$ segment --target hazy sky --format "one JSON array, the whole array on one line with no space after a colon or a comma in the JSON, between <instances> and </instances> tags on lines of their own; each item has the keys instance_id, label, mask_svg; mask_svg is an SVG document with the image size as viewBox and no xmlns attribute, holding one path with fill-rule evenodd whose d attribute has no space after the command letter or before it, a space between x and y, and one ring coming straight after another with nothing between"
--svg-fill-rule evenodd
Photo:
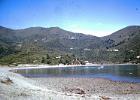
<instances>
[{"instance_id":1,"label":"hazy sky","mask_svg":"<svg viewBox=\"0 0 140 100\"><path fill-rule=\"evenodd\" d=\"M140 0L0 0L0 25L11 28L16 29L38 26L45 27L52 27L57 26L69 31L85 33L86 34L91 34L97 36L103 36L109 34L122 28L131 25L140 25Z\"/></svg>"}]
</instances>

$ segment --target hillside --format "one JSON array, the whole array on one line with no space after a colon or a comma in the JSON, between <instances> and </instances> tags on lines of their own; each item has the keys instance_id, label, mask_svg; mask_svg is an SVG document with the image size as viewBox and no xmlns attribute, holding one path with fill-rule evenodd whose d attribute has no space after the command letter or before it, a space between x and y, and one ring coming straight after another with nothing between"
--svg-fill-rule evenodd
<instances>
[{"instance_id":1,"label":"hillside","mask_svg":"<svg viewBox=\"0 0 140 100\"><path fill-rule=\"evenodd\" d=\"M133 61L134 62L138 62L140 61L135 58L140 55L140 42L139 44L140 38L140 26L129 26L107 36L103 37L99 37L88 35L87 35L80 33L75 33L64 30L58 27L45 28L41 27L32 27L24 29L20 29L16 30L7 28L0 26L0 63L5 63L9 62L9 64L12 63L42 63L42 60L46 63L50 62L51 64L55 64L67 62L69 63L74 59L78 58L82 60L87 60L94 63L120 63ZM63 59L56 59L54 58L58 56L62 56ZM113 49L117 49L120 51L113 51ZM133 50L133 53L129 52ZM70 62L66 61L66 59L70 61ZM49 55L49 60L48 58Z\"/></svg>"},{"instance_id":2,"label":"hillside","mask_svg":"<svg viewBox=\"0 0 140 100\"><path fill-rule=\"evenodd\" d=\"M114 48L114 49L118 49L120 53L120 57L123 57L124 62L140 62L140 59L137 59L137 58L140 54L140 41L139 43L140 39L140 26L130 26L126 27L118 31L113 33L110 35L103 37L102 38L107 49Z\"/></svg>"},{"instance_id":3,"label":"hillside","mask_svg":"<svg viewBox=\"0 0 140 100\"><path fill-rule=\"evenodd\" d=\"M1 62L7 62L14 63L15 61L20 63L24 62L25 63L33 63L33 61L39 60L40 63L42 58L43 57L48 54L51 56L57 56L64 55L64 56L68 54L69 56L76 55L77 55L78 58L80 56L80 52L78 51L84 51L84 49L88 49L101 48L102 46L102 42L100 38L93 36L89 35L85 35L81 33L75 33L67 31L64 30L58 27L45 28L39 27L31 27L31 28L15 30L6 28L5 27L1 27L0 32L1 33L0 36L2 41L0 41L1 45ZM3 51L3 47L7 47L6 50L7 48L10 51L11 48L14 51L9 53L4 50ZM27 60L29 59L33 59L31 61Z\"/></svg>"},{"instance_id":4,"label":"hillside","mask_svg":"<svg viewBox=\"0 0 140 100\"><path fill-rule=\"evenodd\" d=\"M0 26L0 57L2 57L10 54L15 52L16 51L15 48L15 44L18 40L18 39L15 35L15 34L14 30L10 29Z\"/></svg>"},{"instance_id":5,"label":"hillside","mask_svg":"<svg viewBox=\"0 0 140 100\"><path fill-rule=\"evenodd\" d=\"M140 26L130 26L126 27L122 29L120 29L120 30L115 32L110 35L103 37L102 36L102 40L104 40L107 47L114 47L118 46L118 48L120 44L121 45L124 43L128 43L128 41L135 37L135 36L140 34Z\"/></svg>"}]
</instances>

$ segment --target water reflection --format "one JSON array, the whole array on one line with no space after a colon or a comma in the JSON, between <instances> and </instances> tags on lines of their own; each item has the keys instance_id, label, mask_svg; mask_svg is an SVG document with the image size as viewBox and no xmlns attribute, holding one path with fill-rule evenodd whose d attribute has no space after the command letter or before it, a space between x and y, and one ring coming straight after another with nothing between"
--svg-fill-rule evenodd
<instances>
[{"instance_id":1,"label":"water reflection","mask_svg":"<svg viewBox=\"0 0 140 100\"><path fill-rule=\"evenodd\" d=\"M90 78L97 77L106 78L117 81L121 81L136 82L140 82L140 66L136 65L121 65L117 66L92 66L82 67L84 66L78 67L70 67L62 68L64 67L58 68L49 68L35 69L31 69L17 70L17 72L25 76L30 77L85 77Z\"/></svg>"}]
</instances>

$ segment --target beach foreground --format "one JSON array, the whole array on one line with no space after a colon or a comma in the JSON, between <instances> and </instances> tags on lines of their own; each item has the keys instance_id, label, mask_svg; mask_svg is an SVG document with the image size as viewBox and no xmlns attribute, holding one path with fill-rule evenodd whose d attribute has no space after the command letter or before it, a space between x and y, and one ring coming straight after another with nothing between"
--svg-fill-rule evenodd
<instances>
[{"instance_id":1,"label":"beach foreground","mask_svg":"<svg viewBox=\"0 0 140 100\"><path fill-rule=\"evenodd\" d=\"M110 99L115 100L140 100L140 83L129 83L115 82L108 80L104 79L92 78L89 79L85 78L26 78L18 74L11 72L9 72L10 68L4 68L0 67L0 100L45 100L43 99L48 100L106 100Z\"/></svg>"},{"instance_id":2,"label":"beach foreground","mask_svg":"<svg viewBox=\"0 0 140 100\"><path fill-rule=\"evenodd\" d=\"M42 87L45 87L51 90L58 90L56 91L65 93L78 94L83 96L81 97L86 97L84 96L91 97L93 95L95 95L99 97L105 97L115 100L113 99L128 100L140 100L140 84L138 83L129 83L115 82L110 80L98 78L31 78L36 81L38 82L36 83L41 83L39 84L44 86Z\"/></svg>"}]
</instances>

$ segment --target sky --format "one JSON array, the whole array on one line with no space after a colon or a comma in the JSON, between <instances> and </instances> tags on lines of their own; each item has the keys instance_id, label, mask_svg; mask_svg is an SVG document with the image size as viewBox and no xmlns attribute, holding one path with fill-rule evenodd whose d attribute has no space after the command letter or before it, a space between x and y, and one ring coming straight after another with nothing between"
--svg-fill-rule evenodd
<instances>
[{"instance_id":1,"label":"sky","mask_svg":"<svg viewBox=\"0 0 140 100\"><path fill-rule=\"evenodd\" d=\"M0 25L6 27L14 29L21 29L31 27L38 27L36 26L45 27L56 27L56 26L69 31L83 33L97 36L101 37L112 33L127 26L134 25L140 25L140 0L0 0Z\"/></svg>"}]
</instances>

